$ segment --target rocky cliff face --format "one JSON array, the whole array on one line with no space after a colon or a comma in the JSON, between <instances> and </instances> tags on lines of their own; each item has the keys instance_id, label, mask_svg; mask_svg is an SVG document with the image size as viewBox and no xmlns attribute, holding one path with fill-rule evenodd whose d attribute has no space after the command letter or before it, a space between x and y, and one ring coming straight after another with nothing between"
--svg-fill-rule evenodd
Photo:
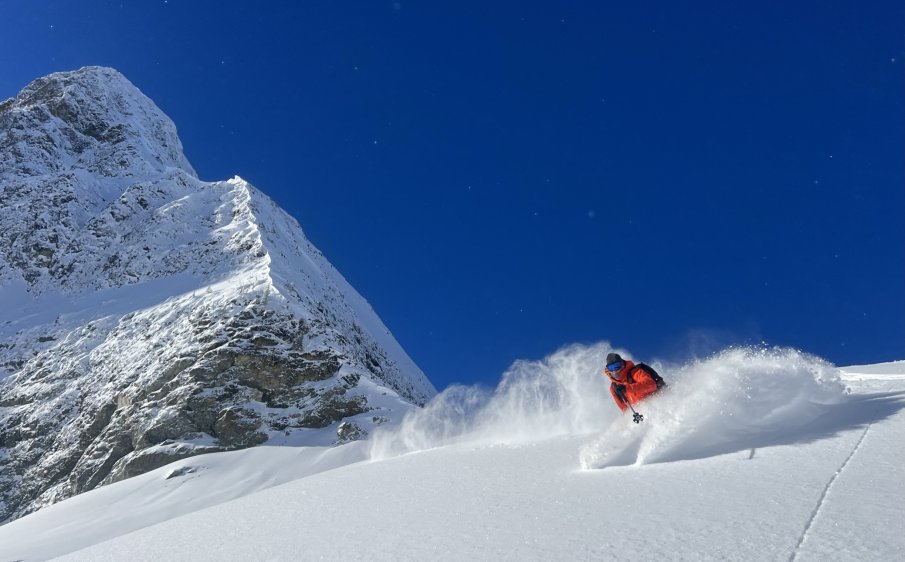
<instances>
[{"instance_id":1,"label":"rocky cliff face","mask_svg":"<svg viewBox=\"0 0 905 562\"><path fill-rule=\"evenodd\" d=\"M77 493L162 466L180 457L263 444L326 444L361 437L376 426L431 398L435 390L395 341L367 303L307 240L297 222L240 177L224 182L201 182L186 160L173 123L118 72L94 67L38 79L13 99L0 103L0 364L0 521L6 521Z\"/></svg>"}]
</instances>

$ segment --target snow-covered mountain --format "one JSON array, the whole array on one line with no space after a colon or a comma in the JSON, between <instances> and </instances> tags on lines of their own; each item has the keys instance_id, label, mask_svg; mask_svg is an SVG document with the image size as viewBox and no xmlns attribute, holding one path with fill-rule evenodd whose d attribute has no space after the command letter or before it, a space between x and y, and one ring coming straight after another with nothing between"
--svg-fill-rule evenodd
<instances>
[{"instance_id":1,"label":"snow-covered mountain","mask_svg":"<svg viewBox=\"0 0 905 562\"><path fill-rule=\"evenodd\" d=\"M0 103L0 498L0 523L73 495L163 466L180 458L262 444L326 445L357 439L436 395L435 389L397 343L368 304L306 239L298 223L265 195L240 178L216 182L201 182L187 161L173 123L120 73L108 68L90 67L37 79L14 98Z\"/></svg>"},{"instance_id":2,"label":"snow-covered mountain","mask_svg":"<svg viewBox=\"0 0 905 562\"><path fill-rule=\"evenodd\" d=\"M541 361L516 363L494 391L459 387L447 389L422 409L413 409L401 424L386 424L368 439L330 448L260 447L185 459L140 476L85 493L0 527L0 559L35 561L63 555L64 560L555 560L901 560L905 554L905 452L905 362L838 368L810 355L787 349L733 349L683 365L657 365L671 389L637 406L647 419L637 426L615 408L599 370L609 344L567 347Z\"/></svg>"}]
</instances>

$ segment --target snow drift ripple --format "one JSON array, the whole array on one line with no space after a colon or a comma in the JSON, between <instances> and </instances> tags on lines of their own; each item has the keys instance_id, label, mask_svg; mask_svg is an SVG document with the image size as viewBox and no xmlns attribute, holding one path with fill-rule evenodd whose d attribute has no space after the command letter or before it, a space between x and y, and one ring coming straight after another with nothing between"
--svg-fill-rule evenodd
<instances>
[{"instance_id":1,"label":"snow drift ripple","mask_svg":"<svg viewBox=\"0 0 905 562\"><path fill-rule=\"evenodd\" d=\"M819 358L793 349L761 347L729 348L709 358L677 366L653 363L670 385L668 389L638 407L646 415L643 425L632 424L630 416L621 416L608 391L609 383L601 372L607 353L614 350L631 359L631 354L602 342L591 345L572 344L539 361L518 361L505 373L496 389L473 386L451 386L422 408L411 412L396 426L375 432L371 440L371 459L378 459L453 444L481 446L530 442L563 435L599 432L579 453L580 466L587 468L698 458L806 438L815 421L833 405L844 401L845 391L836 368Z\"/></svg>"}]
</instances>

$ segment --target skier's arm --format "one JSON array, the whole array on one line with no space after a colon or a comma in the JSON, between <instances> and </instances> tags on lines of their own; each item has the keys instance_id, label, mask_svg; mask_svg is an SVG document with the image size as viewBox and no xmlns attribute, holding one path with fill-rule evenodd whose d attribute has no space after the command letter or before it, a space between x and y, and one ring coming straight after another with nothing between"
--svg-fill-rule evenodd
<instances>
[{"instance_id":1,"label":"skier's arm","mask_svg":"<svg viewBox=\"0 0 905 562\"><path fill-rule=\"evenodd\" d=\"M618 385L611 382L610 391L616 403L620 410L624 412L628 408L624 395L625 390L623 385Z\"/></svg>"},{"instance_id":2,"label":"skier's arm","mask_svg":"<svg viewBox=\"0 0 905 562\"><path fill-rule=\"evenodd\" d=\"M642 369L636 369L632 374L632 382L628 384L631 387L633 395L638 396L644 396L656 392L657 388L656 381L646 372Z\"/></svg>"}]
</instances>

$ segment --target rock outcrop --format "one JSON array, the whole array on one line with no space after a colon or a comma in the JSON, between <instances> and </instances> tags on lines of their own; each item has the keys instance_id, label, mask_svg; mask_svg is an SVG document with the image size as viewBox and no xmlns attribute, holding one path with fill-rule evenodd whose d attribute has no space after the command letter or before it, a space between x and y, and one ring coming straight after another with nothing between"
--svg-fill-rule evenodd
<instances>
[{"instance_id":1,"label":"rock outcrop","mask_svg":"<svg viewBox=\"0 0 905 562\"><path fill-rule=\"evenodd\" d=\"M183 457L262 444L330 444L361 438L377 425L423 403L436 392L368 305L305 237L297 222L242 178L219 182L201 182L186 160L173 123L118 72L96 67L41 78L0 106L0 360L0 523L83 491L151 470Z\"/></svg>"}]
</instances>

